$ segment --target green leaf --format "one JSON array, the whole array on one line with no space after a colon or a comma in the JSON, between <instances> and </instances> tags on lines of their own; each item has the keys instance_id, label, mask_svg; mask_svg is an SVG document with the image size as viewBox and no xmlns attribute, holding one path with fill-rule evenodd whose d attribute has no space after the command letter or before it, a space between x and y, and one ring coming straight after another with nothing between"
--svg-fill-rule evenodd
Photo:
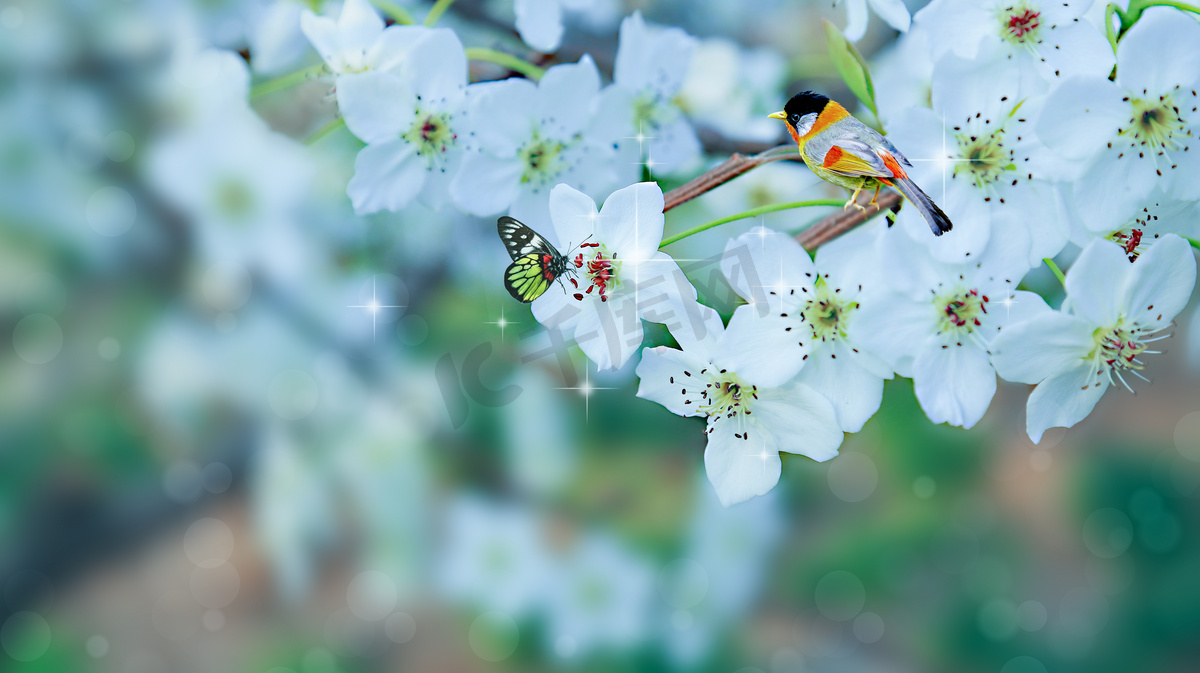
<instances>
[{"instance_id":1,"label":"green leaf","mask_svg":"<svg viewBox=\"0 0 1200 673\"><path fill-rule=\"evenodd\" d=\"M878 118L874 89L866 62L854 46L848 42L837 27L826 19L824 25L830 55L838 72L849 88L862 103Z\"/></svg>"}]
</instances>

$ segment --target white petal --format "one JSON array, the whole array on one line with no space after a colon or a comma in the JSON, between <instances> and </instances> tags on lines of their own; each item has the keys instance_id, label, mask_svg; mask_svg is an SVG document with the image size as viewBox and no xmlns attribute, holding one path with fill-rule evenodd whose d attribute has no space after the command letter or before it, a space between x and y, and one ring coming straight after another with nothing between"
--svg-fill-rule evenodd
<instances>
[{"instance_id":1,"label":"white petal","mask_svg":"<svg viewBox=\"0 0 1200 673\"><path fill-rule=\"evenodd\" d=\"M1079 216L1091 231L1112 231L1126 223L1125 214L1140 211L1144 202L1159 182L1155 172L1155 165L1151 159L1135 157L1129 148L1118 147L1113 149L1103 149L1093 165L1083 177L1075 182L1073 193L1074 204Z\"/></svg>"},{"instance_id":2,"label":"white petal","mask_svg":"<svg viewBox=\"0 0 1200 673\"><path fill-rule=\"evenodd\" d=\"M819 349L814 353L798 376L798 382L809 386L830 400L835 410L840 428L846 432L858 432L869 418L878 410L882 399L883 379L863 368L851 352L838 341L831 346ZM837 355L836 359L830 355Z\"/></svg>"},{"instance_id":3,"label":"white petal","mask_svg":"<svg viewBox=\"0 0 1200 673\"><path fill-rule=\"evenodd\" d=\"M745 440L734 436L742 432L726 419L716 423L709 435L704 457L707 475L721 503L726 507L766 493L772 489L778 481L781 470L781 461L772 440L764 433L755 433L753 438Z\"/></svg>"},{"instance_id":4,"label":"white petal","mask_svg":"<svg viewBox=\"0 0 1200 673\"><path fill-rule=\"evenodd\" d=\"M372 46L368 54L368 63L374 69L387 71L400 70L412 48L418 43L420 39L428 34L430 29L422 26L395 24L386 28Z\"/></svg>"},{"instance_id":5,"label":"white petal","mask_svg":"<svg viewBox=\"0 0 1200 673\"><path fill-rule=\"evenodd\" d=\"M1108 387L1107 377L1094 375L1090 363L1084 362L1040 383L1031 394L1027 403L1027 433L1033 443L1038 443L1046 429L1053 427L1071 427L1086 417L1093 409Z\"/></svg>"},{"instance_id":6,"label":"white petal","mask_svg":"<svg viewBox=\"0 0 1200 673\"><path fill-rule=\"evenodd\" d=\"M643 329L632 295L627 295L604 302L589 300L584 303L591 309L585 309L576 328L576 340L582 351L601 369L618 369L629 360L641 345L643 338Z\"/></svg>"},{"instance_id":7,"label":"white petal","mask_svg":"<svg viewBox=\"0 0 1200 673\"><path fill-rule=\"evenodd\" d=\"M304 10L301 16L301 27L302 31L314 48L326 63L332 66L337 62L342 48L337 25L334 20L314 14L311 10Z\"/></svg>"},{"instance_id":8,"label":"white petal","mask_svg":"<svg viewBox=\"0 0 1200 673\"><path fill-rule=\"evenodd\" d=\"M464 49L456 34L451 29L434 29L425 34L413 47L401 68L412 84L414 92L435 108L441 109L446 101L454 100L461 95L467 84L467 62Z\"/></svg>"},{"instance_id":9,"label":"white petal","mask_svg":"<svg viewBox=\"0 0 1200 673\"><path fill-rule=\"evenodd\" d=\"M296 63L307 50L308 40L300 29L302 9L298 4L290 2L276 2L265 10L249 36L252 66L255 72L260 74L273 75Z\"/></svg>"},{"instance_id":10,"label":"white petal","mask_svg":"<svg viewBox=\"0 0 1200 673\"><path fill-rule=\"evenodd\" d=\"M831 403L823 396L806 385L794 384L783 388L758 391L759 399L754 402L752 417L756 428L771 433L779 450L806 456L821 463L836 455L844 436L838 425L836 413Z\"/></svg>"},{"instance_id":11,"label":"white petal","mask_svg":"<svg viewBox=\"0 0 1200 673\"><path fill-rule=\"evenodd\" d=\"M462 125L463 131L470 134L475 144L485 151L498 156L513 156L522 144L528 141L536 127L537 110L534 104L537 86L525 78L510 78L500 81L476 84L469 87Z\"/></svg>"},{"instance_id":12,"label":"white petal","mask_svg":"<svg viewBox=\"0 0 1200 673\"><path fill-rule=\"evenodd\" d=\"M691 123L681 113L674 121L658 126L653 132L654 140L647 142L647 161L654 161L649 167L654 174L665 173L675 175L692 170L700 160L702 147Z\"/></svg>"},{"instance_id":13,"label":"white petal","mask_svg":"<svg viewBox=\"0 0 1200 673\"><path fill-rule=\"evenodd\" d=\"M1096 239L1087 246L1067 272L1065 285L1073 311L1094 326L1106 327L1115 325L1122 311L1126 285L1132 266L1121 247L1105 239Z\"/></svg>"},{"instance_id":14,"label":"white petal","mask_svg":"<svg viewBox=\"0 0 1200 673\"><path fill-rule=\"evenodd\" d=\"M803 362L803 354L798 358L791 356L784 360L778 357L779 340L776 329L764 329L764 325L752 306L741 306L734 312L714 354L714 364L736 373L746 381L762 388L779 387L795 376ZM806 338L803 345L794 348L806 350L811 346ZM774 328L777 323L769 323Z\"/></svg>"},{"instance_id":15,"label":"white petal","mask_svg":"<svg viewBox=\"0 0 1200 673\"><path fill-rule=\"evenodd\" d=\"M985 3L959 0L934 0L915 13L914 22L918 27L922 27L931 38L928 42L935 61L949 50L963 57L970 58L975 56L981 44L994 43L996 39L991 31L994 18Z\"/></svg>"},{"instance_id":16,"label":"white petal","mask_svg":"<svg viewBox=\"0 0 1200 673\"><path fill-rule=\"evenodd\" d=\"M873 293L859 298L860 307L851 324L856 342L864 344L875 354L879 356L901 375L910 370L913 356L935 332L933 308L929 302L916 302L896 293Z\"/></svg>"},{"instance_id":17,"label":"white petal","mask_svg":"<svg viewBox=\"0 0 1200 673\"><path fill-rule=\"evenodd\" d=\"M348 127L353 134L368 144L381 143L395 140L412 125L415 113L413 93L399 76L387 72L371 71L358 74L341 76L338 80L337 91L339 107Z\"/></svg>"},{"instance_id":18,"label":"white petal","mask_svg":"<svg viewBox=\"0 0 1200 673\"><path fill-rule=\"evenodd\" d=\"M1019 70L1013 62L1007 59L996 59L982 58L971 60L964 59L950 53L936 62L932 78L932 109L945 117L947 127L959 126L975 118L976 114L997 124L1012 107L1012 101L1018 100L1019 82Z\"/></svg>"},{"instance_id":19,"label":"white petal","mask_svg":"<svg viewBox=\"0 0 1200 673\"><path fill-rule=\"evenodd\" d=\"M1142 327L1154 330L1166 328L1180 311L1187 305L1196 282L1196 261L1191 245L1184 239L1171 233L1159 239L1133 263L1129 279L1127 306L1131 318L1139 322Z\"/></svg>"},{"instance_id":20,"label":"white petal","mask_svg":"<svg viewBox=\"0 0 1200 673\"><path fill-rule=\"evenodd\" d=\"M606 199L601 209L596 228L596 234L610 249L626 259L647 259L656 252L661 241L665 219L663 211L664 202L661 188L654 182L645 182L629 186L614 193Z\"/></svg>"},{"instance_id":21,"label":"white petal","mask_svg":"<svg viewBox=\"0 0 1200 673\"><path fill-rule=\"evenodd\" d=\"M911 21L910 13L902 0L869 0L871 6L875 13L892 27L901 32L905 32L909 29Z\"/></svg>"},{"instance_id":22,"label":"white petal","mask_svg":"<svg viewBox=\"0 0 1200 673\"><path fill-rule=\"evenodd\" d=\"M567 243L577 244L596 233L596 223L598 215L595 203L590 197L566 184L558 184L551 191L549 199L549 208L558 240L553 243L561 246Z\"/></svg>"},{"instance_id":23,"label":"white petal","mask_svg":"<svg viewBox=\"0 0 1200 673\"><path fill-rule=\"evenodd\" d=\"M539 232L544 232L552 235L554 230L549 209L549 193L546 189L534 191L522 184L517 190L508 214ZM563 248L559 251L565 253L580 241L576 239L569 239L563 242Z\"/></svg>"},{"instance_id":24,"label":"white petal","mask_svg":"<svg viewBox=\"0 0 1200 673\"><path fill-rule=\"evenodd\" d=\"M1118 46L1118 80L1120 84L1135 93L1153 97L1171 92L1177 87L1190 90L1200 85L1200 28L1193 15L1173 8L1151 7L1146 10L1137 22L1123 37Z\"/></svg>"},{"instance_id":25,"label":"white petal","mask_svg":"<svg viewBox=\"0 0 1200 673\"><path fill-rule=\"evenodd\" d=\"M567 337L563 333L574 334L582 315L591 309L589 305L575 300L571 294L551 288L540 297L532 302L530 306L532 314L537 321L546 327L548 331L556 331L551 340L557 344L566 341Z\"/></svg>"},{"instance_id":26,"label":"white petal","mask_svg":"<svg viewBox=\"0 0 1200 673\"><path fill-rule=\"evenodd\" d=\"M789 307L801 300L790 298L802 293L801 288L811 288L816 279L816 268L808 254L793 237L764 227L757 227L727 242L720 264L724 276L738 295L764 309L776 309L781 307L779 297L787 297L786 303Z\"/></svg>"},{"instance_id":27,"label":"white petal","mask_svg":"<svg viewBox=\"0 0 1200 673\"><path fill-rule=\"evenodd\" d=\"M935 339L927 342L918 353L913 364L913 378L914 390L923 410L932 422L949 424L966 428L972 427L985 413L996 390L996 374L990 363L986 352L971 342L945 344Z\"/></svg>"},{"instance_id":28,"label":"white petal","mask_svg":"<svg viewBox=\"0 0 1200 673\"><path fill-rule=\"evenodd\" d=\"M843 33L847 40L854 42L860 41L865 34L867 29L869 20L866 0L845 0L847 16L847 23Z\"/></svg>"},{"instance_id":29,"label":"white petal","mask_svg":"<svg viewBox=\"0 0 1200 673\"><path fill-rule=\"evenodd\" d=\"M456 205L468 213L479 216L491 216L508 209L518 193L522 171L521 162L515 158L498 158L486 152L471 152L465 156L457 173L450 184L450 193Z\"/></svg>"},{"instance_id":30,"label":"white petal","mask_svg":"<svg viewBox=\"0 0 1200 673\"><path fill-rule=\"evenodd\" d=\"M1053 150L1068 157L1083 160L1093 156L1115 137L1123 122L1128 120L1130 104L1121 100L1125 95L1120 87L1104 78L1075 77L1062 83L1049 94L1044 103L1036 128L1037 137Z\"/></svg>"},{"instance_id":31,"label":"white petal","mask_svg":"<svg viewBox=\"0 0 1200 673\"><path fill-rule=\"evenodd\" d=\"M537 85L536 106L544 125L543 130L554 137L565 141L583 131L600 91L600 74L590 55L584 55L578 63L557 65L548 69Z\"/></svg>"},{"instance_id":32,"label":"white petal","mask_svg":"<svg viewBox=\"0 0 1200 673\"><path fill-rule=\"evenodd\" d=\"M701 414L697 410L700 405L700 393L707 383L696 376L689 376L683 372L691 370L698 372L706 364L680 351L660 346L643 349L641 360L635 370L640 382L636 396L659 403L673 413L683 416L695 416ZM689 384L695 388L689 396L688 388Z\"/></svg>"},{"instance_id":33,"label":"white petal","mask_svg":"<svg viewBox=\"0 0 1200 673\"><path fill-rule=\"evenodd\" d=\"M640 13L636 10L633 15L626 18L621 25L618 51L614 67L614 82L623 88L639 92L648 87L663 98L671 98L682 86L697 40L678 28L652 28L646 25Z\"/></svg>"},{"instance_id":34,"label":"white petal","mask_svg":"<svg viewBox=\"0 0 1200 673\"><path fill-rule=\"evenodd\" d=\"M1044 63L1040 61L1043 73L1049 77L1066 78L1078 75L1106 80L1116 61L1112 48L1102 31L1085 20L1058 25L1054 30L1048 32L1044 43L1040 45L1037 54L1045 59Z\"/></svg>"},{"instance_id":35,"label":"white petal","mask_svg":"<svg viewBox=\"0 0 1200 673\"><path fill-rule=\"evenodd\" d=\"M415 156L413 147L402 139L368 145L359 152L355 164L355 174L348 184L347 191L357 214L366 214L382 210L399 211L409 204L424 186L428 172L422 160Z\"/></svg>"},{"instance_id":36,"label":"white petal","mask_svg":"<svg viewBox=\"0 0 1200 673\"><path fill-rule=\"evenodd\" d=\"M523 41L532 48L544 53L553 53L559 48L563 34L562 9L557 0L515 0L514 10L516 19L515 26Z\"/></svg>"},{"instance_id":37,"label":"white petal","mask_svg":"<svg viewBox=\"0 0 1200 673\"><path fill-rule=\"evenodd\" d=\"M719 314L711 308L698 303L690 303L685 313L685 319L670 328L671 335L679 344L683 351L707 362L711 362L713 351L724 331L724 325Z\"/></svg>"},{"instance_id":38,"label":"white petal","mask_svg":"<svg viewBox=\"0 0 1200 673\"><path fill-rule=\"evenodd\" d=\"M338 20L338 28L341 40L341 47L345 50L366 52L384 30L384 23L368 0L346 0Z\"/></svg>"},{"instance_id":39,"label":"white petal","mask_svg":"<svg viewBox=\"0 0 1200 673\"><path fill-rule=\"evenodd\" d=\"M1077 316L1050 310L1026 320L1004 326L990 344L991 360L998 374L1006 380L1020 383L1035 384L1073 367L1083 360L1094 347L1093 326Z\"/></svg>"}]
</instances>

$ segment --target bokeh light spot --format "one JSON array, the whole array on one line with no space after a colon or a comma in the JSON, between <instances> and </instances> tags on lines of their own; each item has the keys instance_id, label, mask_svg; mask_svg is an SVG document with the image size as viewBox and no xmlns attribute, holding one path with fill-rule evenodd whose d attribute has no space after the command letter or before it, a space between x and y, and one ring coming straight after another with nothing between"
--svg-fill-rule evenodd
<instances>
[{"instance_id":1,"label":"bokeh light spot","mask_svg":"<svg viewBox=\"0 0 1200 673\"><path fill-rule=\"evenodd\" d=\"M279 416L287 420L297 420L308 416L317 406L319 395L317 382L309 373L295 369L289 369L279 373L271 382L268 397L271 408Z\"/></svg>"},{"instance_id":2,"label":"bokeh light spot","mask_svg":"<svg viewBox=\"0 0 1200 673\"><path fill-rule=\"evenodd\" d=\"M1046 608L1041 602L1034 600L1027 600L1020 604L1017 609L1017 618L1018 624L1023 630L1032 632L1039 630L1045 626L1048 618L1048 613Z\"/></svg>"},{"instance_id":3,"label":"bokeh light spot","mask_svg":"<svg viewBox=\"0 0 1200 673\"><path fill-rule=\"evenodd\" d=\"M96 190L88 200L85 211L88 223L97 234L108 237L120 236L131 228L137 217L137 206L133 198L125 189L115 186L106 186Z\"/></svg>"},{"instance_id":4,"label":"bokeh light spot","mask_svg":"<svg viewBox=\"0 0 1200 673\"><path fill-rule=\"evenodd\" d=\"M845 502L859 502L871 496L878 484L878 471L872 459L863 453L849 452L840 455L837 460L831 461L827 476L829 486L834 495Z\"/></svg>"},{"instance_id":5,"label":"bokeh light spot","mask_svg":"<svg viewBox=\"0 0 1200 673\"><path fill-rule=\"evenodd\" d=\"M1114 508L1101 508L1092 513L1084 523L1083 534L1085 545L1094 555L1104 558L1112 558L1125 552L1133 541L1133 531L1132 522L1126 514Z\"/></svg>"},{"instance_id":6,"label":"bokeh light spot","mask_svg":"<svg viewBox=\"0 0 1200 673\"><path fill-rule=\"evenodd\" d=\"M985 603L981 608L978 615L978 624L981 631L988 639L995 641L1003 641L1011 638L1017 633L1019 617L1017 609L1010 601L1003 599L994 599Z\"/></svg>"},{"instance_id":7,"label":"bokeh light spot","mask_svg":"<svg viewBox=\"0 0 1200 673\"><path fill-rule=\"evenodd\" d=\"M881 616L873 612L863 612L857 616L854 620L852 629L855 636L860 642L867 644L875 643L883 637L885 630L885 625Z\"/></svg>"},{"instance_id":8,"label":"bokeh light spot","mask_svg":"<svg viewBox=\"0 0 1200 673\"><path fill-rule=\"evenodd\" d=\"M0 630L0 645L10 658L23 662L32 662L44 655L49 648L51 641L51 630L49 624L40 614L29 611L21 611L13 614L6 619Z\"/></svg>"},{"instance_id":9,"label":"bokeh light spot","mask_svg":"<svg viewBox=\"0 0 1200 673\"><path fill-rule=\"evenodd\" d=\"M183 503L193 502L199 498L202 492L202 475L200 469L193 462L186 460L173 462L163 473L163 486L165 494L173 501Z\"/></svg>"},{"instance_id":10,"label":"bokeh light spot","mask_svg":"<svg viewBox=\"0 0 1200 673\"><path fill-rule=\"evenodd\" d=\"M410 614L403 612L395 612L386 619L385 626L385 631L388 638L394 642L401 644L411 641L415 636L417 628L416 620Z\"/></svg>"},{"instance_id":11,"label":"bokeh light spot","mask_svg":"<svg viewBox=\"0 0 1200 673\"><path fill-rule=\"evenodd\" d=\"M220 609L228 606L235 600L240 588L240 577L236 569L230 563L222 563L214 566L201 566L194 568L191 574L189 584L193 598L202 606L211 609Z\"/></svg>"},{"instance_id":12,"label":"bokeh light spot","mask_svg":"<svg viewBox=\"0 0 1200 673\"><path fill-rule=\"evenodd\" d=\"M930 499L936 492L936 482L931 476L923 475L915 479L913 483L913 491L915 496L922 499Z\"/></svg>"},{"instance_id":13,"label":"bokeh light spot","mask_svg":"<svg viewBox=\"0 0 1200 673\"><path fill-rule=\"evenodd\" d=\"M228 561L234 551L234 535L228 525L216 518L203 518L192 523L185 534L184 545L185 555L195 564L203 568L214 568Z\"/></svg>"},{"instance_id":14,"label":"bokeh light spot","mask_svg":"<svg viewBox=\"0 0 1200 673\"><path fill-rule=\"evenodd\" d=\"M835 621L847 621L857 616L865 604L866 596L865 587L859 578L851 572L838 570L828 573L818 582L815 592L815 603L822 616Z\"/></svg>"},{"instance_id":15,"label":"bokeh light spot","mask_svg":"<svg viewBox=\"0 0 1200 673\"><path fill-rule=\"evenodd\" d=\"M201 473L201 479L204 489L211 493L216 494L225 492L232 484L233 475L229 467L223 463L219 462L212 462L205 466Z\"/></svg>"},{"instance_id":16,"label":"bokeh light spot","mask_svg":"<svg viewBox=\"0 0 1200 673\"><path fill-rule=\"evenodd\" d=\"M1027 655L1022 655L1009 660L1002 668L1000 673L1047 673L1047 668L1042 662L1035 658Z\"/></svg>"},{"instance_id":17,"label":"bokeh light spot","mask_svg":"<svg viewBox=\"0 0 1200 673\"><path fill-rule=\"evenodd\" d=\"M64 339L62 329L55 319L45 314L32 314L21 319L13 330L13 347L19 357L28 363L38 365L50 362L60 353Z\"/></svg>"},{"instance_id":18,"label":"bokeh light spot","mask_svg":"<svg viewBox=\"0 0 1200 673\"><path fill-rule=\"evenodd\" d=\"M121 352L121 347L119 342L115 339L109 337L100 340L97 346L97 351L100 357L105 360L110 362L116 360L119 356Z\"/></svg>"},{"instance_id":19,"label":"bokeh light spot","mask_svg":"<svg viewBox=\"0 0 1200 673\"><path fill-rule=\"evenodd\" d=\"M355 616L366 621L374 621L386 619L395 608L397 597L397 590L394 582L385 573L369 570L358 573L349 584L346 591L347 604Z\"/></svg>"},{"instance_id":20,"label":"bokeh light spot","mask_svg":"<svg viewBox=\"0 0 1200 673\"><path fill-rule=\"evenodd\" d=\"M102 658L107 655L109 648L109 642L107 638L101 635L92 635L86 642L85 648L89 656L96 659Z\"/></svg>"},{"instance_id":21,"label":"bokeh light spot","mask_svg":"<svg viewBox=\"0 0 1200 673\"><path fill-rule=\"evenodd\" d=\"M495 611L489 611L478 616L470 626L468 640L471 650L481 659L491 662L497 662L509 658L515 651L519 641L519 629L514 619L506 614Z\"/></svg>"},{"instance_id":22,"label":"bokeh light spot","mask_svg":"<svg viewBox=\"0 0 1200 673\"><path fill-rule=\"evenodd\" d=\"M1186 458L1190 460L1200 462L1200 411L1194 411L1187 414L1180 419L1174 429L1174 440L1177 451Z\"/></svg>"},{"instance_id":23,"label":"bokeh light spot","mask_svg":"<svg viewBox=\"0 0 1200 673\"><path fill-rule=\"evenodd\" d=\"M118 163L123 162L131 158L135 150L135 142L133 138L129 133L122 131L115 131L108 134L104 140L104 148L106 156L112 161Z\"/></svg>"}]
</instances>

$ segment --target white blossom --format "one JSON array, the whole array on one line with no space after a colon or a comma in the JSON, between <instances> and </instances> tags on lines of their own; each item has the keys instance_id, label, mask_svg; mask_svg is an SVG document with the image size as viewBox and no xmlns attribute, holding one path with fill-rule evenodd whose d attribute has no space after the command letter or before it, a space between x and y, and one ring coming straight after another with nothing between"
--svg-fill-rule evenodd
<instances>
[{"instance_id":1,"label":"white blossom","mask_svg":"<svg viewBox=\"0 0 1200 673\"><path fill-rule=\"evenodd\" d=\"M564 254L574 246L583 246L571 257L577 278L560 279L561 288L552 287L531 304L533 315L542 325L571 333L582 350L600 369L621 367L636 352L643 339L642 319L666 323L684 320L689 312L694 313L696 293L670 256L658 250L664 224L662 191L655 183L639 183L612 193L598 212L593 199L563 183L552 189L549 205L555 235L546 237Z\"/></svg>"},{"instance_id":2,"label":"white blossom","mask_svg":"<svg viewBox=\"0 0 1200 673\"><path fill-rule=\"evenodd\" d=\"M882 398L883 380L892 377L892 368L862 343L860 323L856 320L863 286L861 281L871 275L863 272L872 265L861 245L870 241L862 236L845 239L820 247L816 264L794 238L760 227L727 242L721 267L734 290L752 304L755 327L760 333L756 346L770 353L778 370L798 375L797 381L819 392L833 403L842 430L856 433L878 408Z\"/></svg>"},{"instance_id":3,"label":"white blossom","mask_svg":"<svg viewBox=\"0 0 1200 673\"><path fill-rule=\"evenodd\" d=\"M1158 352L1153 345L1187 303L1195 283L1196 263L1189 243L1176 235L1165 235L1131 263L1123 247L1101 238L1090 243L1066 274L1067 297L1062 311L1042 311L1006 327L992 343L993 361L1000 376L1008 380L1037 385L1028 399L1026 425L1029 438L1036 443L1051 426L1071 427L1086 418L1111 384L1119 383L1132 391L1131 378L1146 378L1140 373L1147 364L1142 358Z\"/></svg>"},{"instance_id":4,"label":"white blossom","mask_svg":"<svg viewBox=\"0 0 1200 673\"><path fill-rule=\"evenodd\" d=\"M776 353L771 350L750 305L737 309L726 329L713 309L702 308L699 317L671 331L683 350L662 346L645 349L636 371L640 380L638 396L658 403L680 416L701 416L707 419L705 459L706 472L722 504L728 506L768 492L777 484L781 471L780 452L799 453L821 462L835 456L843 438L834 408L826 398L808 386L790 381L793 373L777 366Z\"/></svg>"},{"instance_id":5,"label":"white blossom","mask_svg":"<svg viewBox=\"0 0 1200 673\"><path fill-rule=\"evenodd\" d=\"M1200 199L1200 152L1190 152L1200 125L1200 96L1200 25L1189 15L1171 8L1149 8L1118 44L1116 80L1108 81L1107 74L1069 79L1049 94L1037 124L1038 135L1052 150L1085 170L1073 177L1074 208L1093 230L1117 229L1128 214L1144 207L1147 197L1158 187L1172 198L1188 200Z\"/></svg>"},{"instance_id":6,"label":"white blossom","mask_svg":"<svg viewBox=\"0 0 1200 673\"><path fill-rule=\"evenodd\" d=\"M478 147L465 155L461 168L449 187L457 206L472 214L484 216L505 212L535 228L549 226L549 194L555 185L563 182L597 199L615 184L615 150L586 132L600 89L600 75L592 59L586 55L579 63L551 67L537 84L520 77L476 86L469 105L469 131Z\"/></svg>"},{"instance_id":7,"label":"white blossom","mask_svg":"<svg viewBox=\"0 0 1200 673\"><path fill-rule=\"evenodd\" d=\"M843 32L848 40L856 42L865 36L868 24L868 5L881 18L893 28L904 33L909 29L911 17L907 8L902 0L845 0L847 16L847 25Z\"/></svg>"},{"instance_id":8,"label":"white blossom","mask_svg":"<svg viewBox=\"0 0 1200 673\"><path fill-rule=\"evenodd\" d=\"M467 63L463 48L456 35L448 29L434 29L429 31L412 46L398 72L374 70L339 80L338 88L339 105L351 132L367 144L359 153L355 165L355 174L346 188L356 212L362 214L385 210L399 211L418 197L426 205L437 207L448 198L448 189L462 156L467 139L460 134L463 109L466 103Z\"/></svg>"},{"instance_id":9,"label":"white blossom","mask_svg":"<svg viewBox=\"0 0 1200 673\"><path fill-rule=\"evenodd\" d=\"M616 167L620 171L619 184L638 180L644 164L654 173L665 174L689 171L700 158L701 147L694 130L675 100L684 82L697 40L678 28L660 28L647 26L639 11L622 21L613 82L602 94L593 132L599 137L612 139L621 152Z\"/></svg>"}]
</instances>

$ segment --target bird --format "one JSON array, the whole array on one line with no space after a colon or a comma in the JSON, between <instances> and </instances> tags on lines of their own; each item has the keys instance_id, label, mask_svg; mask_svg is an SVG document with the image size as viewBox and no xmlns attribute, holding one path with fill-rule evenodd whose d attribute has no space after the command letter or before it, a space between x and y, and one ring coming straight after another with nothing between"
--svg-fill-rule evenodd
<instances>
[{"instance_id":1,"label":"bird","mask_svg":"<svg viewBox=\"0 0 1200 673\"><path fill-rule=\"evenodd\" d=\"M770 114L770 118L783 120L804 161L817 176L827 181L854 191L845 207L853 206L865 210L856 200L860 190L874 188L875 192L868 205L874 205L880 190L886 185L895 189L917 208L937 237L952 229L951 219L910 178L905 169L913 166L886 138L854 117L836 101L814 91L805 91L792 97L781 111Z\"/></svg>"}]
</instances>

